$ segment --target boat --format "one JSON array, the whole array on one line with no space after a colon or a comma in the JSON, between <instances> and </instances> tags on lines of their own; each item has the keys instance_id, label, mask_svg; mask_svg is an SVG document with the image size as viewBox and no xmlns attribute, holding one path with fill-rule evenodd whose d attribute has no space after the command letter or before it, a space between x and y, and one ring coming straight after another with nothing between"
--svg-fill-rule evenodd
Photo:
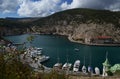
<instances>
[{"instance_id":1,"label":"boat","mask_svg":"<svg viewBox=\"0 0 120 79\"><path fill-rule=\"evenodd\" d=\"M28 48L26 52L23 54L27 54L27 56L30 56L33 60L34 58L36 62L37 61L40 63L44 62L50 59L50 57L48 56L42 55L42 48L33 47L29 47L31 48Z\"/></svg>"},{"instance_id":2,"label":"boat","mask_svg":"<svg viewBox=\"0 0 120 79\"><path fill-rule=\"evenodd\" d=\"M52 67L55 69L61 69L62 67L62 63L57 63Z\"/></svg>"},{"instance_id":3,"label":"boat","mask_svg":"<svg viewBox=\"0 0 120 79\"><path fill-rule=\"evenodd\" d=\"M83 73L86 73L87 71L87 69L85 65L83 65L82 70Z\"/></svg>"},{"instance_id":4,"label":"boat","mask_svg":"<svg viewBox=\"0 0 120 79\"><path fill-rule=\"evenodd\" d=\"M48 56L42 55L38 57L38 62L41 63L46 61L50 59L50 57Z\"/></svg>"},{"instance_id":5,"label":"boat","mask_svg":"<svg viewBox=\"0 0 120 79\"><path fill-rule=\"evenodd\" d=\"M65 63L62 68L64 70L70 70L70 69L72 65L71 63Z\"/></svg>"},{"instance_id":6,"label":"boat","mask_svg":"<svg viewBox=\"0 0 120 79\"><path fill-rule=\"evenodd\" d=\"M91 56L90 54L90 59L88 69L88 74L89 72L91 76L93 72L93 69L91 65L92 54Z\"/></svg>"},{"instance_id":7,"label":"boat","mask_svg":"<svg viewBox=\"0 0 120 79\"><path fill-rule=\"evenodd\" d=\"M74 49L75 51L79 51L79 49L77 48Z\"/></svg>"},{"instance_id":8,"label":"boat","mask_svg":"<svg viewBox=\"0 0 120 79\"><path fill-rule=\"evenodd\" d=\"M97 67L95 67L95 73L96 75L100 75L100 69Z\"/></svg>"},{"instance_id":9,"label":"boat","mask_svg":"<svg viewBox=\"0 0 120 79\"><path fill-rule=\"evenodd\" d=\"M59 54L57 58L57 63L52 67L56 70L62 69L62 63L59 63L60 57L59 59Z\"/></svg>"},{"instance_id":10,"label":"boat","mask_svg":"<svg viewBox=\"0 0 120 79\"><path fill-rule=\"evenodd\" d=\"M79 71L80 61L81 60L76 60L73 67L73 72L78 72Z\"/></svg>"},{"instance_id":11,"label":"boat","mask_svg":"<svg viewBox=\"0 0 120 79\"><path fill-rule=\"evenodd\" d=\"M71 63L68 63L68 54L67 57L67 62L63 65L62 69L65 70L70 70L70 69L72 65Z\"/></svg>"},{"instance_id":12,"label":"boat","mask_svg":"<svg viewBox=\"0 0 120 79\"><path fill-rule=\"evenodd\" d=\"M87 69L85 65L85 56L84 59L84 64L82 68L82 72L85 73L87 72Z\"/></svg>"},{"instance_id":13,"label":"boat","mask_svg":"<svg viewBox=\"0 0 120 79\"><path fill-rule=\"evenodd\" d=\"M28 48L26 51L30 56L31 57L36 57L40 55L42 55L42 48L32 47Z\"/></svg>"},{"instance_id":14,"label":"boat","mask_svg":"<svg viewBox=\"0 0 120 79\"><path fill-rule=\"evenodd\" d=\"M88 71L89 73L93 73L93 68L90 66L88 66Z\"/></svg>"},{"instance_id":15,"label":"boat","mask_svg":"<svg viewBox=\"0 0 120 79\"><path fill-rule=\"evenodd\" d=\"M43 48L36 48L37 54L37 55L41 55L42 53Z\"/></svg>"}]
</instances>

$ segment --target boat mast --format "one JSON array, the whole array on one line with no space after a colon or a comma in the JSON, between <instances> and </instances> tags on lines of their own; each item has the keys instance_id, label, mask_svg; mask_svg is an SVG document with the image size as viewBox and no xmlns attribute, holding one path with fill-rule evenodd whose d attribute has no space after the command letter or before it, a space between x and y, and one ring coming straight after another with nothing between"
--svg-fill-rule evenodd
<instances>
[{"instance_id":1,"label":"boat mast","mask_svg":"<svg viewBox=\"0 0 120 79\"><path fill-rule=\"evenodd\" d=\"M84 67L85 65L85 55L84 57Z\"/></svg>"},{"instance_id":2,"label":"boat mast","mask_svg":"<svg viewBox=\"0 0 120 79\"><path fill-rule=\"evenodd\" d=\"M91 60L92 56L90 52L90 59L89 66L91 66Z\"/></svg>"},{"instance_id":3,"label":"boat mast","mask_svg":"<svg viewBox=\"0 0 120 79\"><path fill-rule=\"evenodd\" d=\"M60 61L58 49L57 50L57 63L61 62Z\"/></svg>"},{"instance_id":4,"label":"boat mast","mask_svg":"<svg viewBox=\"0 0 120 79\"><path fill-rule=\"evenodd\" d=\"M106 60L108 57L108 50L106 53Z\"/></svg>"},{"instance_id":5,"label":"boat mast","mask_svg":"<svg viewBox=\"0 0 120 79\"><path fill-rule=\"evenodd\" d=\"M67 64L69 62L68 59L68 48L67 51L67 56L66 54L67 62L66 60Z\"/></svg>"}]
</instances>

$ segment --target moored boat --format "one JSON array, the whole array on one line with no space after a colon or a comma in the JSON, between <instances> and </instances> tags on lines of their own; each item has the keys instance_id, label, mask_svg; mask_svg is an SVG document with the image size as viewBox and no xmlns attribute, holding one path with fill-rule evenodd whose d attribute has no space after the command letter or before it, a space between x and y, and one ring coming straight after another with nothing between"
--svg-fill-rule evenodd
<instances>
[{"instance_id":1,"label":"moored boat","mask_svg":"<svg viewBox=\"0 0 120 79\"><path fill-rule=\"evenodd\" d=\"M72 64L68 62L68 55L66 55L67 59L66 63L63 65L62 69L65 70L70 70L70 69L72 65Z\"/></svg>"},{"instance_id":2,"label":"moored boat","mask_svg":"<svg viewBox=\"0 0 120 79\"><path fill-rule=\"evenodd\" d=\"M54 69L58 69L57 70L62 68L62 63L56 63L53 67Z\"/></svg>"},{"instance_id":3,"label":"moored boat","mask_svg":"<svg viewBox=\"0 0 120 79\"><path fill-rule=\"evenodd\" d=\"M82 67L82 72L85 73L87 72L87 69L85 65L85 56L84 59L84 65Z\"/></svg>"},{"instance_id":4,"label":"moored boat","mask_svg":"<svg viewBox=\"0 0 120 79\"><path fill-rule=\"evenodd\" d=\"M50 59L50 57L48 56L43 55L38 57L38 62L41 63L46 61Z\"/></svg>"},{"instance_id":5,"label":"moored boat","mask_svg":"<svg viewBox=\"0 0 120 79\"><path fill-rule=\"evenodd\" d=\"M67 62L63 65L62 69L65 70L70 70L70 69L72 65L71 63L67 63Z\"/></svg>"},{"instance_id":6,"label":"moored boat","mask_svg":"<svg viewBox=\"0 0 120 79\"><path fill-rule=\"evenodd\" d=\"M52 67L56 70L62 69L62 63L58 62L60 61L59 54L57 58L57 63Z\"/></svg>"},{"instance_id":7,"label":"moored boat","mask_svg":"<svg viewBox=\"0 0 120 79\"><path fill-rule=\"evenodd\" d=\"M78 72L79 71L80 61L81 60L76 60L73 67L73 72Z\"/></svg>"},{"instance_id":8,"label":"moored boat","mask_svg":"<svg viewBox=\"0 0 120 79\"><path fill-rule=\"evenodd\" d=\"M100 75L100 69L97 67L95 67L95 73L96 75Z\"/></svg>"}]
</instances>

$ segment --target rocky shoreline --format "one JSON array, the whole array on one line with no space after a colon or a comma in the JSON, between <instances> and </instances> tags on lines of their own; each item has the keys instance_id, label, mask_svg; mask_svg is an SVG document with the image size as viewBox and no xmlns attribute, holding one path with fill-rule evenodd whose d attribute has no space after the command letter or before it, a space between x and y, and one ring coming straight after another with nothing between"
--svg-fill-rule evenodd
<instances>
[{"instance_id":1,"label":"rocky shoreline","mask_svg":"<svg viewBox=\"0 0 120 79\"><path fill-rule=\"evenodd\" d=\"M80 41L77 41L73 40L71 36L68 36L68 39L72 42L79 43L84 45L93 46L108 46L113 47L111 46L115 47L113 46L119 47L120 45L120 44L104 44L92 43L84 43Z\"/></svg>"}]
</instances>

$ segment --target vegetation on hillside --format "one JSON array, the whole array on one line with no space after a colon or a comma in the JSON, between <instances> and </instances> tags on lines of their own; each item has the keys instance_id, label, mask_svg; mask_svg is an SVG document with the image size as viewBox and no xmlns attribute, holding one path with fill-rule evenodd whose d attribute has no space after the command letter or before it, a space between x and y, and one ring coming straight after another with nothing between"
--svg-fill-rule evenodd
<instances>
[{"instance_id":1,"label":"vegetation on hillside","mask_svg":"<svg viewBox=\"0 0 120 79\"><path fill-rule=\"evenodd\" d=\"M41 18L38 20L32 22L32 24L40 26L45 25L46 25L46 22L48 22L53 25L55 25L59 24L58 21L67 21L67 24L69 24L74 21L76 24L83 23L100 23L98 24L107 23L111 23L115 25L115 26L119 26L120 22L119 24L120 16L120 12L114 12L106 10L99 10L85 9L81 9L77 8L79 9L72 9L59 12L47 17Z\"/></svg>"},{"instance_id":2,"label":"vegetation on hillside","mask_svg":"<svg viewBox=\"0 0 120 79\"><path fill-rule=\"evenodd\" d=\"M106 10L100 10L86 9L78 8L76 9L72 9L59 12L56 13L52 15L46 17L40 18L35 19L37 20L32 20L32 18L28 19L32 21L25 22L23 21L24 22L20 21L20 20L24 20L24 18L20 19L19 22L17 18L17 20L12 19L14 20L10 19L0 19L0 28L1 26L8 27L14 27L14 28L16 27L23 28L31 26L43 26L49 23L49 25L55 25L59 24L58 21L67 21L67 24L70 24L71 21L73 21L77 23L77 24L82 23L91 23L89 22L96 23L101 23L99 24L106 23L111 23L115 25L115 26L119 26L120 25L119 20L120 22L120 12L114 12ZM26 18L25 19L26 21Z\"/></svg>"}]
</instances>

